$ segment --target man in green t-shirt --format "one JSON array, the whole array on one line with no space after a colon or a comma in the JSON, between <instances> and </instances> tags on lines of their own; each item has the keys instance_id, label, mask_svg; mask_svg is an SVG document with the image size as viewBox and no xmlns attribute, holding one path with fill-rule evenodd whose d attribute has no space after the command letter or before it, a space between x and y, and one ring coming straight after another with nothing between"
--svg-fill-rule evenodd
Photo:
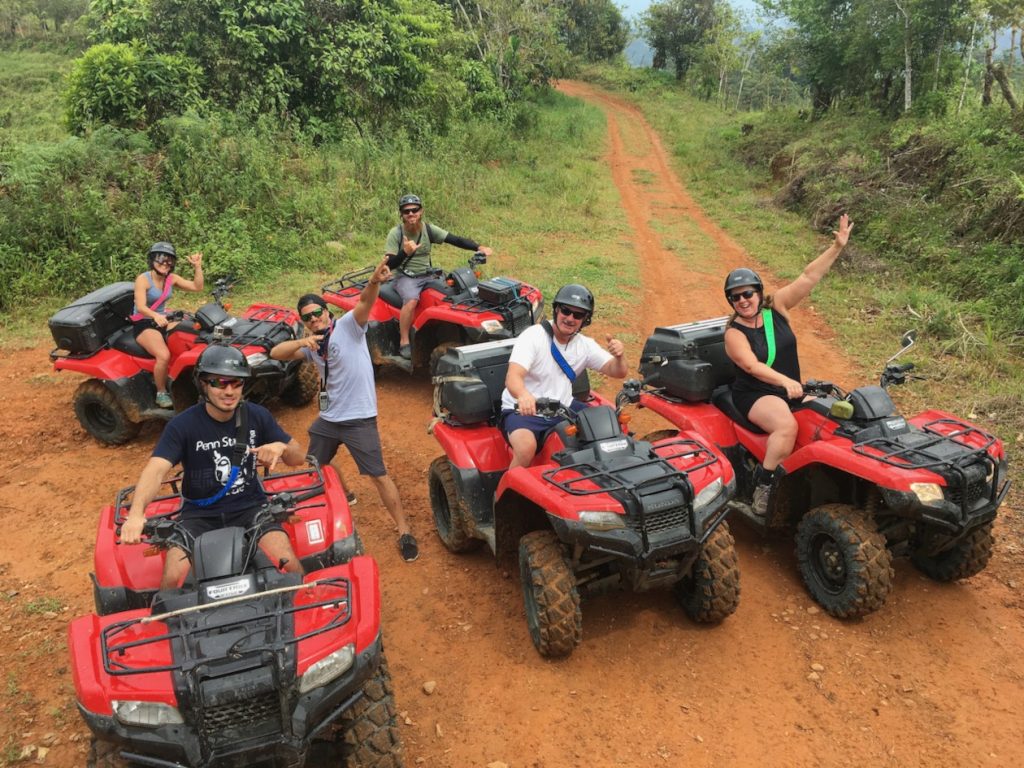
<instances>
[{"instance_id":1,"label":"man in green t-shirt","mask_svg":"<svg viewBox=\"0 0 1024 768\"><path fill-rule=\"evenodd\" d=\"M401 197L398 205L402 223L389 232L385 246L385 254L388 259L388 266L395 272L394 285L403 300L399 318L400 344L400 356L411 360L410 330L414 313L423 288L430 278L431 260L431 245L437 243L448 243L467 250L478 251L490 258L492 250L469 239L457 236L423 220L423 206L419 195L408 194Z\"/></svg>"}]
</instances>

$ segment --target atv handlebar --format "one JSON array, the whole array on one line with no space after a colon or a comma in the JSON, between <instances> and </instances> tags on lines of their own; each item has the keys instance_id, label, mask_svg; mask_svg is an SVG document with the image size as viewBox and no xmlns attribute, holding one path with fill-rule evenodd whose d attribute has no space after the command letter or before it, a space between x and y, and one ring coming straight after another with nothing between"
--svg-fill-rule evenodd
<instances>
[{"instance_id":1,"label":"atv handlebar","mask_svg":"<svg viewBox=\"0 0 1024 768\"><path fill-rule=\"evenodd\" d=\"M218 279L215 283L215 286L212 292L213 297L217 303L221 303L221 300L242 280L230 274Z\"/></svg>"}]
</instances>

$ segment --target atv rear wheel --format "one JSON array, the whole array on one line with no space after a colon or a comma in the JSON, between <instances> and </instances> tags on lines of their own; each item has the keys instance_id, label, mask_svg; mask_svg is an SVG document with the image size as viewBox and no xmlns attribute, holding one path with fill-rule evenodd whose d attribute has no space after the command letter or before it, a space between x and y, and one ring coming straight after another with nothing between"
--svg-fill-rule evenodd
<instances>
[{"instance_id":1,"label":"atv rear wheel","mask_svg":"<svg viewBox=\"0 0 1024 768\"><path fill-rule=\"evenodd\" d=\"M547 657L567 657L582 640L582 619L579 594L576 587L575 577L556 534L551 531L533 531L520 538L519 560L527 623L533 643L541 655Z\"/></svg>"},{"instance_id":2,"label":"atv rear wheel","mask_svg":"<svg viewBox=\"0 0 1024 768\"><path fill-rule=\"evenodd\" d=\"M942 582L951 582L967 578L981 572L987 565L991 557L993 544L992 523L988 523L972 531L951 548L936 555L927 555L916 552L911 555L912 563L930 578Z\"/></svg>"},{"instance_id":3,"label":"atv rear wheel","mask_svg":"<svg viewBox=\"0 0 1024 768\"><path fill-rule=\"evenodd\" d=\"M340 716L341 745L346 768L402 768L403 764L401 744L391 678L386 660L382 655L380 663L373 677L365 683L362 696Z\"/></svg>"},{"instance_id":4,"label":"atv rear wheel","mask_svg":"<svg viewBox=\"0 0 1024 768\"><path fill-rule=\"evenodd\" d=\"M88 433L101 442L110 445L121 445L133 439L140 431L140 424L131 421L113 393L98 379L90 379L81 384L74 395L73 407L78 420Z\"/></svg>"},{"instance_id":5,"label":"atv rear wheel","mask_svg":"<svg viewBox=\"0 0 1024 768\"><path fill-rule=\"evenodd\" d=\"M299 367L294 378L284 390L279 395L281 401L290 406L297 407L303 406L312 401L319 391L320 385L320 379L319 372L313 362L305 361Z\"/></svg>"},{"instance_id":6,"label":"atv rear wheel","mask_svg":"<svg viewBox=\"0 0 1024 768\"><path fill-rule=\"evenodd\" d=\"M865 616L883 606L892 587L893 574L891 556L872 516L866 512L846 504L828 504L809 511L797 526L796 553L802 576L813 597L831 615L840 618L851 618Z\"/></svg>"},{"instance_id":7,"label":"atv rear wheel","mask_svg":"<svg viewBox=\"0 0 1024 768\"><path fill-rule=\"evenodd\" d=\"M123 760L120 756L120 748L111 742L92 737L87 762L87 768L128 768L136 764Z\"/></svg>"},{"instance_id":8,"label":"atv rear wheel","mask_svg":"<svg viewBox=\"0 0 1024 768\"><path fill-rule=\"evenodd\" d=\"M446 353L451 349L460 346L461 342L453 341L446 341L438 344L431 352L429 360L429 370L431 377L436 376L438 364L441 358Z\"/></svg>"},{"instance_id":9,"label":"atv rear wheel","mask_svg":"<svg viewBox=\"0 0 1024 768\"><path fill-rule=\"evenodd\" d=\"M455 553L462 553L470 551L478 547L480 540L470 536L467 527L468 511L464 502L458 496L449 459L445 456L439 456L431 463L429 474L429 496L437 533L439 537L448 549Z\"/></svg>"},{"instance_id":10,"label":"atv rear wheel","mask_svg":"<svg viewBox=\"0 0 1024 768\"><path fill-rule=\"evenodd\" d=\"M733 613L738 606L740 594L739 571L734 541L727 524L723 520L705 541L689 575L676 584L675 591L677 599L692 620L704 623L718 623Z\"/></svg>"}]
</instances>

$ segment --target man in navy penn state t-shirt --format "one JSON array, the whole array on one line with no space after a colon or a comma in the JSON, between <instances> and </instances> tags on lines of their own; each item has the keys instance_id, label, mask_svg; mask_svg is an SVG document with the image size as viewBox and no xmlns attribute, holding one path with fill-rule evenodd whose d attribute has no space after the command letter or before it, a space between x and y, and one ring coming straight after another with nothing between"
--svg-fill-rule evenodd
<instances>
[{"instance_id":1,"label":"man in navy penn state t-shirt","mask_svg":"<svg viewBox=\"0 0 1024 768\"><path fill-rule=\"evenodd\" d=\"M229 347L209 347L200 357L197 368L201 400L168 423L136 485L130 510L121 532L122 544L132 544L140 542L146 507L158 494L162 481L172 467L180 463L183 469L183 504L179 520L193 536L227 526L249 527L255 513L267 500L257 480L257 465L273 468L279 460L293 466L303 463L304 453L300 445L285 432L265 407L242 401L242 387L250 372L242 351ZM259 544L272 561L288 571L301 572L301 566L285 533L280 528L265 533ZM167 551L161 588L177 587L190 568L187 555L178 547ZM232 456L239 429L235 411L245 408L245 453L232 481Z\"/></svg>"}]
</instances>

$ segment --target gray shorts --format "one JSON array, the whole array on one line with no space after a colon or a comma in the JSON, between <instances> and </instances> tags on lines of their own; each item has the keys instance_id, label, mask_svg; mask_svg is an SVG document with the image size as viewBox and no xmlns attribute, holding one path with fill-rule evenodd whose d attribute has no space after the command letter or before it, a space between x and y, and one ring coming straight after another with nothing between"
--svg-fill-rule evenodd
<instances>
[{"instance_id":1,"label":"gray shorts","mask_svg":"<svg viewBox=\"0 0 1024 768\"><path fill-rule=\"evenodd\" d=\"M433 278L431 274L412 276L400 273L395 276L393 282L396 290L404 303L411 301L418 300L421 293L425 286Z\"/></svg>"},{"instance_id":2,"label":"gray shorts","mask_svg":"<svg viewBox=\"0 0 1024 768\"><path fill-rule=\"evenodd\" d=\"M376 417L372 417L342 422L330 422L318 417L309 428L309 454L315 457L321 466L325 466L333 460L340 445L345 445L362 475L382 477L387 474L383 459Z\"/></svg>"}]
</instances>

